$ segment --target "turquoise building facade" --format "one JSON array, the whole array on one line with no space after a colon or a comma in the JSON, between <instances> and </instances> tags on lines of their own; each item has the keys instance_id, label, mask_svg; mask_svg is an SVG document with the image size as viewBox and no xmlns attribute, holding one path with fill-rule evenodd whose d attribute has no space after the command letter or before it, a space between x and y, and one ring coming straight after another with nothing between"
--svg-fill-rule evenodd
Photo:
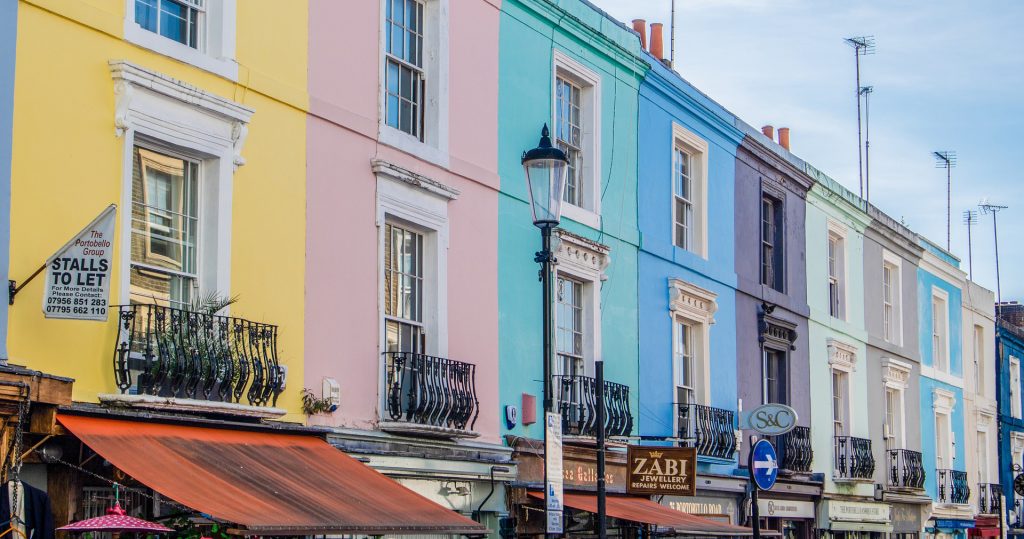
<instances>
[{"instance_id":1,"label":"turquoise building facade","mask_svg":"<svg viewBox=\"0 0 1024 539\"><path fill-rule=\"evenodd\" d=\"M522 420L503 424L507 434L534 439L543 438L542 421L530 422L543 417L541 291L534 254L540 249L540 232L534 227L520 156L537 145L542 126L551 127L552 141L570 152L574 165L554 249L558 260L555 298L556 344L559 353L553 368L555 405L563 416L563 429L567 437L593 438L593 411L584 401L593 397L594 361L603 360L613 399L613 435L627 435L634 431L638 381L637 274L637 95L648 65L642 58L637 34L584 1L511 0L501 3L498 138L500 186L498 214L500 400L503 406L517 409Z\"/></svg>"}]
</instances>

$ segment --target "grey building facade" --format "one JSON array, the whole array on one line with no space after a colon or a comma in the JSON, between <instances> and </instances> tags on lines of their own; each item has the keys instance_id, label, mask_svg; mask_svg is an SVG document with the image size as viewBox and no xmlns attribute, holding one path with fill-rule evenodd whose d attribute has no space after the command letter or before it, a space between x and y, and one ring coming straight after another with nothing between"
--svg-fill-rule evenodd
<instances>
[{"instance_id":1,"label":"grey building facade","mask_svg":"<svg viewBox=\"0 0 1024 539\"><path fill-rule=\"evenodd\" d=\"M779 453L780 483L771 493L762 493L761 505L796 508L788 514L767 518L768 526L788 537L808 538L813 536L814 505L821 493L821 478L811 477L812 459L830 457L812 455L810 433L809 354L806 336L809 312L806 287L805 240L806 195L813 182L796 164L800 161L771 139L747 125L742 125L746 135L737 152L735 198L736 265L737 283L736 307L738 396L745 411L767 402L787 403L797 411L799 427L773 440ZM747 438L754 431L745 431L742 463L746 462Z\"/></svg>"},{"instance_id":2,"label":"grey building facade","mask_svg":"<svg viewBox=\"0 0 1024 539\"><path fill-rule=\"evenodd\" d=\"M893 533L910 535L919 533L931 501L924 491L925 469L921 453L922 445L920 423L920 368L917 271L923 251L914 233L873 206L868 206L868 212L872 220L864 235L864 321L868 336L866 362L869 395L868 406L870 438L874 441L876 463L873 482L882 490L883 499L892 506Z\"/></svg>"}]
</instances>

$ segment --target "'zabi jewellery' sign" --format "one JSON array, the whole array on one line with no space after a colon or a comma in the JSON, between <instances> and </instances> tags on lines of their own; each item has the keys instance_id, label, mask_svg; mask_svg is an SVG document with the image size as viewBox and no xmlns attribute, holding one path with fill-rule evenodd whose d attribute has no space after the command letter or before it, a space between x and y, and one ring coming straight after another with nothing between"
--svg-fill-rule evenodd
<instances>
[{"instance_id":1,"label":"'zabi jewellery' sign","mask_svg":"<svg viewBox=\"0 0 1024 539\"><path fill-rule=\"evenodd\" d=\"M42 307L47 318L56 318L105 321L107 317L112 259L112 248L116 210L115 205L110 205L95 219L46 261L46 280Z\"/></svg>"},{"instance_id":2,"label":"'zabi jewellery' sign","mask_svg":"<svg viewBox=\"0 0 1024 539\"><path fill-rule=\"evenodd\" d=\"M627 452L627 492L631 494L658 495L694 496L696 492L696 448L651 447L629 446Z\"/></svg>"}]
</instances>

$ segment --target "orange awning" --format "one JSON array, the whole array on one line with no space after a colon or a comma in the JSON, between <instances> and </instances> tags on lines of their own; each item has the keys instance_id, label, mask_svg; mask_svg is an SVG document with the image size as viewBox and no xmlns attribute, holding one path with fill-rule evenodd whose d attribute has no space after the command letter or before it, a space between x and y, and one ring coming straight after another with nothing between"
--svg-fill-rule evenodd
<instances>
[{"instance_id":1,"label":"orange awning","mask_svg":"<svg viewBox=\"0 0 1024 539\"><path fill-rule=\"evenodd\" d=\"M606 514L614 518L672 529L678 534L704 536L748 536L753 534L751 529L692 515L672 509L646 498L632 496L610 495L606 499ZM576 509L593 513L597 513L597 497L593 494L564 493L564 505ZM543 493L530 491L529 496L543 500Z\"/></svg>"},{"instance_id":2,"label":"orange awning","mask_svg":"<svg viewBox=\"0 0 1024 539\"><path fill-rule=\"evenodd\" d=\"M75 436L122 471L170 499L222 521L236 524L245 535L404 534L485 534L488 530L477 522L435 504L314 436L273 432L259 432L78 416L58 415L59 421Z\"/></svg>"}]
</instances>

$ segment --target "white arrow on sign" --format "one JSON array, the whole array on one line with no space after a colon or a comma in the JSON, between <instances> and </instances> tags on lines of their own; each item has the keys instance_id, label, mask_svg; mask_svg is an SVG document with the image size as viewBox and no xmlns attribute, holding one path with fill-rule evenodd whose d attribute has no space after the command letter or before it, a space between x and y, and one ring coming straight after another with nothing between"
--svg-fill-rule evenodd
<instances>
[{"instance_id":1,"label":"white arrow on sign","mask_svg":"<svg viewBox=\"0 0 1024 539\"><path fill-rule=\"evenodd\" d=\"M754 469L765 469L769 470L769 472L778 468L777 462L769 455L765 455L765 460L758 460L754 461Z\"/></svg>"}]
</instances>

